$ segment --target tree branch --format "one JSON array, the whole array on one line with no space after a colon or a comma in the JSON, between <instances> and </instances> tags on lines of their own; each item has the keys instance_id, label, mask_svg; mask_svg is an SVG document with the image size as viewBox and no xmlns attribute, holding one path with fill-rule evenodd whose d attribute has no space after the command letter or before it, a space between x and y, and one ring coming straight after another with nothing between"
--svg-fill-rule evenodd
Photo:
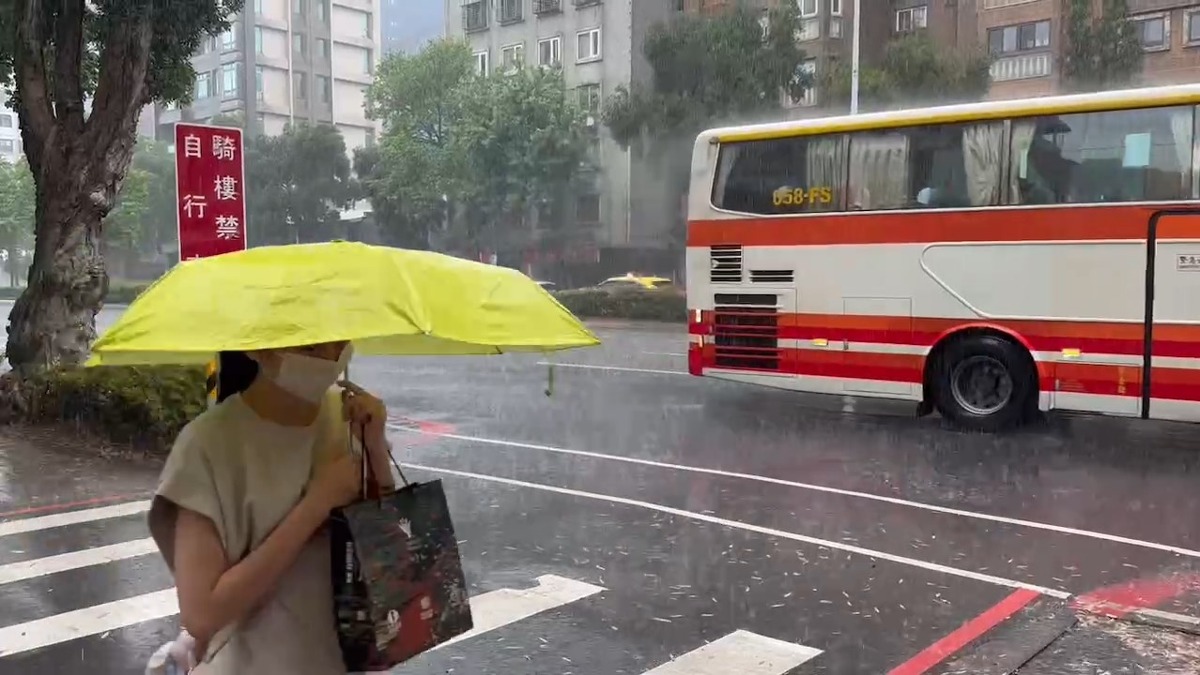
<instances>
[{"instance_id":1,"label":"tree branch","mask_svg":"<svg viewBox=\"0 0 1200 675\"><path fill-rule=\"evenodd\" d=\"M151 99L147 82L152 36L152 21L150 3L143 1L144 7L140 10L131 8L127 14L113 20L103 52L92 112L85 125L83 146L87 154L100 160L99 169L112 171L109 160L114 143L127 135L123 133L135 124L142 109Z\"/></svg>"},{"instance_id":2,"label":"tree branch","mask_svg":"<svg viewBox=\"0 0 1200 675\"><path fill-rule=\"evenodd\" d=\"M72 137L77 137L82 133L84 124L84 102L82 82L82 59L84 47L84 34L85 0L61 0L61 10L57 20L55 40L56 58L55 63L54 98L59 120Z\"/></svg>"},{"instance_id":3,"label":"tree branch","mask_svg":"<svg viewBox=\"0 0 1200 675\"><path fill-rule=\"evenodd\" d=\"M14 67L25 153L35 176L41 173L46 148L55 128L55 118L47 84L47 74L42 48L46 38L43 34L45 9L42 0L18 0L16 15L16 38L14 46Z\"/></svg>"}]
</instances>

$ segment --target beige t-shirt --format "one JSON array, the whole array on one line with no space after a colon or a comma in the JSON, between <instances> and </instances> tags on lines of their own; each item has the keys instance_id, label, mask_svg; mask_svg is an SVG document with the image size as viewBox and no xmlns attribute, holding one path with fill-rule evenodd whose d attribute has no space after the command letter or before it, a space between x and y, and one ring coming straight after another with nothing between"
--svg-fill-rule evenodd
<instances>
[{"instance_id":1,"label":"beige t-shirt","mask_svg":"<svg viewBox=\"0 0 1200 675\"><path fill-rule=\"evenodd\" d=\"M341 420L341 405L336 390L331 390L315 423L308 427L287 427L262 419L237 394L201 414L182 430L166 462L149 516L150 530L169 567L174 571L174 533L178 506L209 517L218 532L231 565L237 563L262 542L301 498L316 463L347 449L348 432ZM345 675L337 640L332 597L329 543L323 531L311 540L268 600L251 616L214 637L196 675Z\"/></svg>"}]
</instances>

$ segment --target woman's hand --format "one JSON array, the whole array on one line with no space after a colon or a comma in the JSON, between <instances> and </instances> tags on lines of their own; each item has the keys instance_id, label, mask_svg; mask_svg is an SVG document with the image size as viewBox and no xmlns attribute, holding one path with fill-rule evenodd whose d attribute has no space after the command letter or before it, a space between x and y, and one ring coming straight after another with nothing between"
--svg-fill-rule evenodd
<instances>
[{"instance_id":1,"label":"woman's hand","mask_svg":"<svg viewBox=\"0 0 1200 675\"><path fill-rule=\"evenodd\" d=\"M350 423L351 431L358 440L369 447L378 445L386 439L387 410L382 401L354 383L344 380L337 383L342 389L343 418Z\"/></svg>"},{"instance_id":2,"label":"woman's hand","mask_svg":"<svg viewBox=\"0 0 1200 675\"><path fill-rule=\"evenodd\" d=\"M322 465L317 466L308 486L307 497L313 500L315 506L321 509L323 514L327 514L334 509L354 503L362 497L361 461L351 453L343 453L335 459Z\"/></svg>"}]
</instances>

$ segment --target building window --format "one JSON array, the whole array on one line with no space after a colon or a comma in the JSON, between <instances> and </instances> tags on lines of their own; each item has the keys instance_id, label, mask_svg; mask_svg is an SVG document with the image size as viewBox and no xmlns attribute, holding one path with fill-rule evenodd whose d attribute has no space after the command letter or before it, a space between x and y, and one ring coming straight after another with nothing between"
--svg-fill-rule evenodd
<instances>
[{"instance_id":1,"label":"building window","mask_svg":"<svg viewBox=\"0 0 1200 675\"><path fill-rule=\"evenodd\" d=\"M803 17L812 17L818 15L819 9L818 0L799 0L797 4L800 10L800 15Z\"/></svg>"},{"instance_id":2,"label":"building window","mask_svg":"<svg viewBox=\"0 0 1200 675\"><path fill-rule=\"evenodd\" d=\"M361 61L360 65L363 73L369 75L373 73L373 65L372 52L367 49L360 49L361 57Z\"/></svg>"},{"instance_id":3,"label":"building window","mask_svg":"<svg viewBox=\"0 0 1200 675\"><path fill-rule=\"evenodd\" d=\"M13 116L10 114L0 114L0 128L13 128L14 124L13 120Z\"/></svg>"},{"instance_id":4,"label":"building window","mask_svg":"<svg viewBox=\"0 0 1200 675\"><path fill-rule=\"evenodd\" d=\"M303 58L307 56L307 46L306 37L304 34L294 33L292 39L293 51L294 55Z\"/></svg>"},{"instance_id":5,"label":"building window","mask_svg":"<svg viewBox=\"0 0 1200 675\"><path fill-rule=\"evenodd\" d=\"M721 145L718 158L717 179L713 184L712 203L719 208L745 213L764 214L779 214L832 211L838 209L843 200L846 182L846 138L843 134L824 137L802 137L741 142Z\"/></svg>"},{"instance_id":6,"label":"building window","mask_svg":"<svg viewBox=\"0 0 1200 675\"><path fill-rule=\"evenodd\" d=\"M15 154L16 148L15 141L10 139L0 139L0 152L8 155Z\"/></svg>"},{"instance_id":7,"label":"building window","mask_svg":"<svg viewBox=\"0 0 1200 675\"><path fill-rule=\"evenodd\" d=\"M200 100L208 98L212 96L212 74L209 72L203 72L196 75L195 93L194 98Z\"/></svg>"},{"instance_id":8,"label":"building window","mask_svg":"<svg viewBox=\"0 0 1200 675\"><path fill-rule=\"evenodd\" d=\"M601 89L601 85L597 83L589 83L578 87L578 100L580 108L589 115L599 115L602 103Z\"/></svg>"},{"instance_id":9,"label":"building window","mask_svg":"<svg viewBox=\"0 0 1200 675\"><path fill-rule=\"evenodd\" d=\"M517 69L524 63L524 57L523 55L524 45L520 43L502 47L502 69L507 72Z\"/></svg>"},{"instance_id":10,"label":"building window","mask_svg":"<svg viewBox=\"0 0 1200 675\"><path fill-rule=\"evenodd\" d=\"M319 100L322 103L327 104L331 103L332 94L330 77L323 75L315 75L315 85L317 89Z\"/></svg>"},{"instance_id":11,"label":"building window","mask_svg":"<svg viewBox=\"0 0 1200 675\"><path fill-rule=\"evenodd\" d=\"M257 100L262 101L264 98L264 71L262 66L255 66L255 91Z\"/></svg>"},{"instance_id":12,"label":"building window","mask_svg":"<svg viewBox=\"0 0 1200 675\"><path fill-rule=\"evenodd\" d=\"M511 23L523 20L523 10L524 0L498 0L499 4L498 11L498 18L501 23Z\"/></svg>"},{"instance_id":13,"label":"building window","mask_svg":"<svg viewBox=\"0 0 1200 675\"><path fill-rule=\"evenodd\" d=\"M820 19L805 19L800 22L800 26L796 31L794 38L799 42L816 40L820 38L821 32Z\"/></svg>"},{"instance_id":14,"label":"building window","mask_svg":"<svg viewBox=\"0 0 1200 675\"><path fill-rule=\"evenodd\" d=\"M236 41L235 34L232 28L227 30L221 34L221 49L224 51L233 51L236 47Z\"/></svg>"},{"instance_id":15,"label":"building window","mask_svg":"<svg viewBox=\"0 0 1200 675\"><path fill-rule=\"evenodd\" d=\"M542 67L556 67L561 65L561 37L550 38L539 40L538 45L538 65Z\"/></svg>"},{"instance_id":16,"label":"building window","mask_svg":"<svg viewBox=\"0 0 1200 675\"><path fill-rule=\"evenodd\" d=\"M988 34L990 52L994 55L1008 54L1049 48L1051 39L1050 20L1041 21L991 29Z\"/></svg>"},{"instance_id":17,"label":"building window","mask_svg":"<svg viewBox=\"0 0 1200 675\"><path fill-rule=\"evenodd\" d=\"M811 106L816 105L816 76L817 64L815 59L808 59L798 67L798 79L802 81L807 81L808 85L799 99L793 99L789 93L789 103L794 106Z\"/></svg>"},{"instance_id":18,"label":"building window","mask_svg":"<svg viewBox=\"0 0 1200 675\"><path fill-rule=\"evenodd\" d=\"M328 23L329 15L329 0L315 0L315 13L318 20L323 24Z\"/></svg>"},{"instance_id":19,"label":"building window","mask_svg":"<svg viewBox=\"0 0 1200 675\"><path fill-rule=\"evenodd\" d=\"M1191 191L1191 167L1193 127L1191 106L1063 115L1013 121L1011 132L1011 194L1016 204L1083 203L1178 200L1187 198Z\"/></svg>"},{"instance_id":20,"label":"building window","mask_svg":"<svg viewBox=\"0 0 1200 675\"><path fill-rule=\"evenodd\" d=\"M829 0L830 14L834 16L842 16L842 4L841 0Z\"/></svg>"},{"instance_id":21,"label":"building window","mask_svg":"<svg viewBox=\"0 0 1200 675\"><path fill-rule=\"evenodd\" d=\"M834 38L841 38L843 35L843 22L841 18L837 17L831 17L829 25L829 37Z\"/></svg>"},{"instance_id":22,"label":"building window","mask_svg":"<svg viewBox=\"0 0 1200 675\"><path fill-rule=\"evenodd\" d=\"M307 100L308 96L306 73L295 72L297 73L293 73L293 94L295 99L300 100Z\"/></svg>"},{"instance_id":23,"label":"building window","mask_svg":"<svg viewBox=\"0 0 1200 675\"><path fill-rule=\"evenodd\" d=\"M263 30L261 27L255 26L254 31L255 52L259 55L264 55L263 46Z\"/></svg>"},{"instance_id":24,"label":"building window","mask_svg":"<svg viewBox=\"0 0 1200 675\"><path fill-rule=\"evenodd\" d=\"M307 4L306 0L291 0L293 14L300 18L307 14Z\"/></svg>"},{"instance_id":25,"label":"building window","mask_svg":"<svg viewBox=\"0 0 1200 675\"><path fill-rule=\"evenodd\" d=\"M475 0L462 3L463 28L465 32L470 32L484 30L488 28L489 22L488 0Z\"/></svg>"},{"instance_id":26,"label":"building window","mask_svg":"<svg viewBox=\"0 0 1200 675\"><path fill-rule=\"evenodd\" d=\"M898 10L895 13L895 30L902 33L927 28L927 5L922 5L914 7Z\"/></svg>"},{"instance_id":27,"label":"building window","mask_svg":"<svg viewBox=\"0 0 1200 675\"><path fill-rule=\"evenodd\" d=\"M1169 49L1170 44L1169 40L1170 28L1169 16L1165 14L1158 14L1149 16L1132 18L1138 30L1141 44L1144 50L1151 51Z\"/></svg>"},{"instance_id":28,"label":"building window","mask_svg":"<svg viewBox=\"0 0 1200 675\"><path fill-rule=\"evenodd\" d=\"M1186 44L1190 46L1200 44L1200 11L1190 11L1185 14L1186 30Z\"/></svg>"},{"instance_id":29,"label":"building window","mask_svg":"<svg viewBox=\"0 0 1200 675\"><path fill-rule=\"evenodd\" d=\"M581 62L597 60L601 58L601 28L594 28L578 32L577 35L577 61Z\"/></svg>"},{"instance_id":30,"label":"building window","mask_svg":"<svg viewBox=\"0 0 1200 675\"><path fill-rule=\"evenodd\" d=\"M317 56L324 60L329 60L331 57L330 43L328 39L322 38L316 38L315 41Z\"/></svg>"},{"instance_id":31,"label":"building window","mask_svg":"<svg viewBox=\"0 0 1200 675\"><path fill-rule=\"evenodd\" d=\"M222 86L222 93L225 98L237 97L240 89L239 84L239 68L237 63L229 63L223 65L221 70Z\"/></svg>"},{"instance_id":32,"label":"building window","mask_svg":"<svg viewBox=\"0 0 1200 675\"><path fill-rule=\"evenodd\" d=\"M576 223L583 225L598 225L601 221L601 198L599 194L586 194L577 196L576 203Z\"/></svg>"},{"instance_id":33,"label":"building window","mask_svg":"<svg viewBox=\"0 0 1200 675\"><path fill-rule=\"evenodd\" d=\"M476 74L480 76L487 76L489 73L489 51L481 51L474 53L475 66Z\"/></svg>"},{"instance_id":34,"label":"building window","mask_svg":"<svg viewBox=\"0 0 1200 675\"><path fill-rule=\"evenodd\" d=\"M259 15L263 15L263 0L255 0L253 5L255 14Z\"/></svg>"}]
</instances>

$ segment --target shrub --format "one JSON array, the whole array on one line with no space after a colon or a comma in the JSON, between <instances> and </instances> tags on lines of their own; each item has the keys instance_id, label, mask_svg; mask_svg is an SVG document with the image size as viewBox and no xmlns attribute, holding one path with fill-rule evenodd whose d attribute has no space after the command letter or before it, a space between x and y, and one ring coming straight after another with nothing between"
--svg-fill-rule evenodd
<instances>
[{"instance_id":1,"label":"shrub","mask_svg":"<svg viewBox=\"0 0 1200 675\"><path fill-rule=\"evenodd\" d=\"M19 421L34 424L69 424L95 434L108 441L135 445L154 452L166 452L182 427L206 408L205 375L202 367L156 366L152 367L107 367L56 369L33 376L19 384L21 402L14 412Z\"/></svg>"},{"instance_id":2,"label":"shrub","mask_svg":"<svg viewBox=\"0 0 1200 675\"><path fill-rule=\"evenodd\" d=\"M687 322L687 308L685 295L677 291L663 288L650 291L610 291L594 289L563 291L555 293L555 297L567 308L581 318L605 318L646 321Z\"/></svg>"}]
</instances>

